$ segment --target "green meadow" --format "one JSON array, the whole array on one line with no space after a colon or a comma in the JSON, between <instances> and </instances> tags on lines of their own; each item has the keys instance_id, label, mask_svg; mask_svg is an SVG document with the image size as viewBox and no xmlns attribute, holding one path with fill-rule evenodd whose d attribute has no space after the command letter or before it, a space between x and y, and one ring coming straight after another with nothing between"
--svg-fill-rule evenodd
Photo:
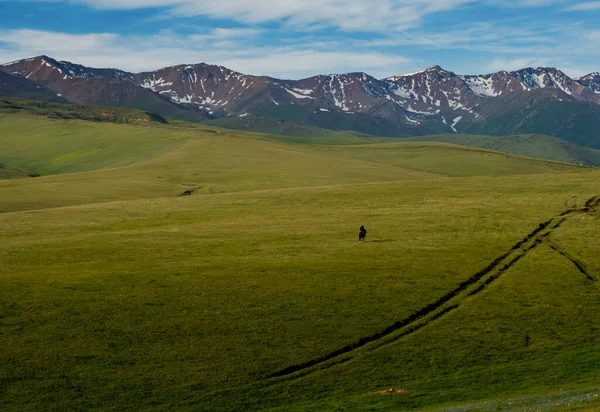
<instances>
[{"instance_id":1,"label":"green meadow","mask_svg":"<svg viewBox=\"0 0 600 412\"><path fill-rule=\"evenodd\" d=\"M0 116L0 164L41 177L0 176L0 402L1 410L196 411L490 411L591 411L600 409L600 286L600 186L599 169L525 158L486 150L432 142L390 143L339 134L322 140L262 135L201 126L135 125L49 119L20 114ZM367 241L357 242L359 225L367 227Z\"/></svg>"}]
</instances>

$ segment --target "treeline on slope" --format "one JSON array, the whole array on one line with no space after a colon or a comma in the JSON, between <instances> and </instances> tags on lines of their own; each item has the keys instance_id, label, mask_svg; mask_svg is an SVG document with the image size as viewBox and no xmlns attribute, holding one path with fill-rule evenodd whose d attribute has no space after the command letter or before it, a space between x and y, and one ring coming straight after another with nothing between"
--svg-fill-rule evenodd
<instances>
[{"instance_id":1,"label":"treeline on slope","mask_svg":"<svg viewBox=\"0 0 600 412\"><path fill-rule=\"evenodd\" d=\"M31 177L38 177L39 175L31 173L25 170L15 167L2 163L0 163L0 180L9 179L17 179Z\"/></svg>"},{"instance_id":2,"label":"treeline on slope","mask_svg":"<svg viewBox=\"0 0 600 412\"><path fill-rule=\"evenodd\" d=\"M166 124L170 123L167 118L159 114L133 109L69 104L28 100L0 99L0 113L16 114L17 113L34 115L57 119L77 119L89 121L140 124L148 124L153 123Z\"/></svg>"}]
</instances>

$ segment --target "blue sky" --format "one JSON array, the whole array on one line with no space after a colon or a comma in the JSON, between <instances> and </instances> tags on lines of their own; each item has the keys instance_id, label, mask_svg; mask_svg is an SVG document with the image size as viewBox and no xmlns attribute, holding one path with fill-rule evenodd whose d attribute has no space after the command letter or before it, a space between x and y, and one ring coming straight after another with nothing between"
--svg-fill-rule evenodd
<instances>
[{"instance_id":1,"label":"blue sky","mask_svg":"<svg viewBox=\"0 0 600 412\"><path fill-rule=\"evenodd\" d=\"M203 62L222 65L244 73L296 79L318 74L363 71L380 78L437 65L461 74L482 74L502 70L512 70L530 66L554 66L573 76L600 70L600 1L544 0L211 0L0 0L0 63L42 54L94 67L115 67L131 71L153 70L170 65Z\"/></svg>"}]
</instances>

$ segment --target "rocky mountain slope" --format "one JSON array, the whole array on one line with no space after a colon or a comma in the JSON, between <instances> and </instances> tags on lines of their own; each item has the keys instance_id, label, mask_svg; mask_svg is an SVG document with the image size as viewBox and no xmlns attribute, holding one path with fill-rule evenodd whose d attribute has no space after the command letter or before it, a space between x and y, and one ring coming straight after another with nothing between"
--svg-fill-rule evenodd
<instances>
[{"instance_id":1,"label":"rocky mountain slope","mask_svg":"<svg viewBox=\"0 0 600 412\"><path fill-rule=\"evenodd\" d=\"M594 72L581 77L575 79L577 83L599 94L600 94L600 72Z\"/></svg>"},{"instance_id":2,"label":"rocky mountain slope","mask_svg":"<svg viewBox=\"0 0 600 412\"><path fill-rule=\"evenodd\" d=\"M0 71L0 97L29 99L33 100L55 102L61 102L66 103L67 101L54 91L47 88L37 83L21 77L11 75L7 73Z\"/></svg>"},{"instance_id":3,"label":"rocky mountain slope","mask_svg":"<svg viewBox=\"0 0 600 412\"><path fill-rule=\"evenodd\" d=\"M339 75L321 75L299 80L286 80L242 74L220 66L201 64L172 66L151 72L131 73L115 69L96 69L40 56L5 64L0 69L7 73L34 81L55 91L74 103L138 108L188 120L227 119L220 123L241 127L255 117L286 121L338 130L351 130L378 135L399 136L454 132L504 134L508 131L518 133L543 133L569 139L576 133L585 133L584 140L600 140L592 129L600 123L600 74L594 73L575 79L554 68L528 68L511 72L503 71L482 76L458 75L437 66L418 72L378 80L365 73L351 73ZM552 127L541 130L528 130L544 124L551 119Z\"/></svg>"}]
</instances>

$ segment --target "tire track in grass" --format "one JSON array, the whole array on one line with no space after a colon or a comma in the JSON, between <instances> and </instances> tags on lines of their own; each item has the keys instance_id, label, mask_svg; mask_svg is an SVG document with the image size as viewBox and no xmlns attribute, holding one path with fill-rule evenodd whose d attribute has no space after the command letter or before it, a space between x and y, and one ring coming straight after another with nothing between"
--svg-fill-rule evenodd
<instances>
[{"instance_id":1,"label":"tire track in grass","mask_svg":"<svg viewBox=\"0 0 600 412\"><path fill-rule=\"evenodd\" d=\"M596 279L590 275L587 269L583 263L574 258L564 250L558 249L560 248L546 237L545 241L553 250L561 255L573 263L580 273L585 276L588 280L596 282Z\"/></svg>"},{"instance_id":2,"label":"tire track in grass","mask_svg":"<svg viewBox=\"0 0 600 412\"><path fill-rule=\"evenodd\" d=\"M586 201L584 209L585 212L592 212L596 210L595 208L600 206L600 196L595 196Z\"/></svg>"},{"instance_id":3,"label":"tire track in grass","mask_svg":"<svg viewBox=\"0 0 600 412\"><path fill-rule=\"evenodd\" d=\"M499 277L526 254L540 243L537 239L541 233L549 227L553 230L560 226L565 219L561 219L553 225L554 218L541 224L522 240L517 243L507 252L497 258L486 267L447 293L435 302L424 307L408 317L391 325L382 331L366 337L320 357L278 371L268 376L271 378L282 377L307 370L314 367L337 359L369 344L379 342L393 334L400 332L390 340L386 340L386 343L411 334L455 309L460 305L454 301L462 300L462 294L475 284L481 282L477 288L466 295L473 296L479 293ZM497 270L495 274L491 276L487 275ZM524 248L527 243L528 247Z\"/></svg>"},{"instance_id":4,"label":"tire track in grass","mask_svg":"<svg viewBox=\"0 0 600 412\"><path fill-rule=\"evenodd\" d=\"M547 240L552 231L556 230L567 220L567 216L574 213L587 213L595 211L594 207L600 206L600 196L595 196L588 200L583 208L579 209L574 208L565 211L553 218L540 224L522 240L518 242L508 251L491 262L488 266L471 277L433 303L428 305L406 318L393 324L382 331L360 339L356 342L343 347L318 358L285 368L269 375L269 378L277 378L284 377L294 374L298 377L317 371L317 366L322 366L322 369L350 360L348 355L352 352L369 345L376 347L392 342L409 335L426 326L456 309L465 298L476 296L497 280L516 263L524 257L532 250ZM468 291L473 285L478 285L472 290Z\"/></svg>"}]
</instances>

